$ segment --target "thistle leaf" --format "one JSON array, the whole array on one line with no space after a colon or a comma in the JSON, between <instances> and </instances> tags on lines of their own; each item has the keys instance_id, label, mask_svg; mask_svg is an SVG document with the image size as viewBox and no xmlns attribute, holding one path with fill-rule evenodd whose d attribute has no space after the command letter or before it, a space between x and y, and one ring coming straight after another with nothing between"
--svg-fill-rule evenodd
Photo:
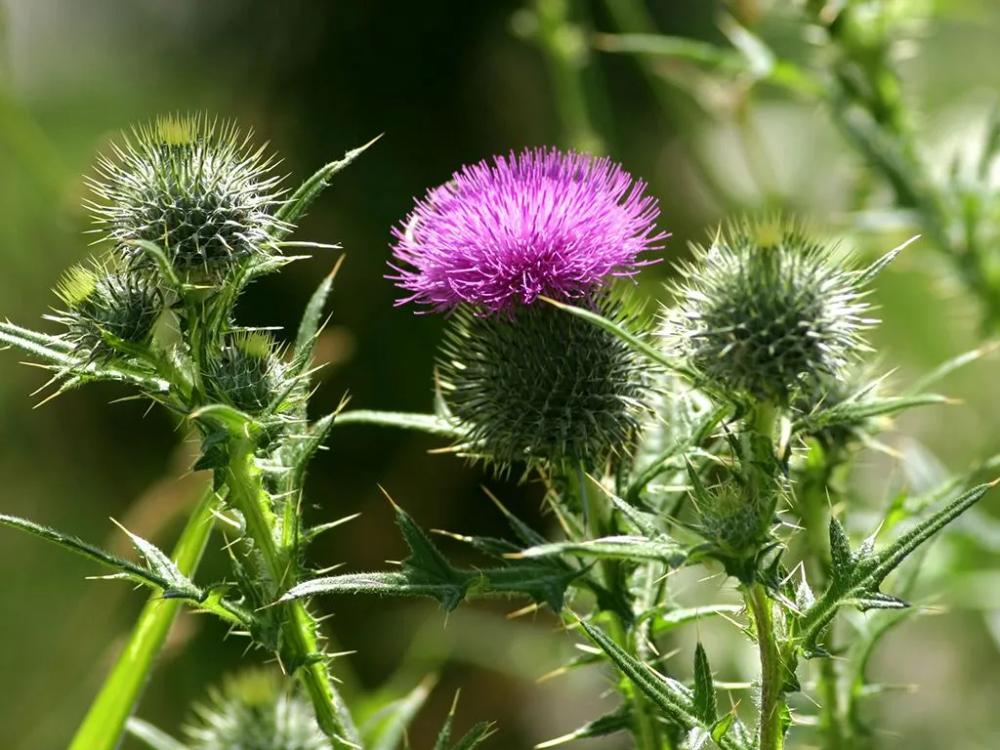
<instances>
[{"instance_id":1,"label":"thistle leaf","mask_svg":"<svg viewBox=\"0 0 1000 750\"><path fill-rule=\"evenodd\" d=\"M612 334L623 341L653 362L673 372L693 377L693 373L641 338L628 330L623 326L599 314L589 310L545 297L540 298L559 309L586 320Z\"/></svg>"},{"instance_id":2,"label":"thistle leaf","mask_svg":"<svg viewBox=\"0 0 1000 750\"><path fill-rule=\"evenodd\" d=\"M144 539L126 531L130 538L146 559L148 564L144 566L117 556L100 548L83 541L76 537L15 516L0 514L0 525L24 531L69 550L115 571L116 575L162 590L165 596L190 599L199 602L204 600L206 593L184 576L166 554Z\"/></svg>"},{"instance_id":3,"label":"thistle leaf","mask_svg":"<svg viewBox=\"0 0 1000 750\"><path fill-rule=\"evenodd\" d=\"M196 600L203 596L202 591L189 580L180 570L175 562L165 553L152 543L133 533L121 525L116 523L119 527L129 538L133 545L146 561L149 569L159 578L169 584L163 587L163 598L183 598Z\"/></svg>"},{"instance_id":4,"label":"thistle leaf","mask_svg":"<svg viewBox=\"0 0 1000 750\"><path fill-rule=\"evenodd\" d=\"M577 740L604 736L629 729L632 721L632 713L631 708L628 704L624 704L615 710L583 725L571 732L561 736L536 745L534 750L544 750L548 748L556 747Z\"/></svg>"},{"instance_id":5,"label":"thistle leaf","mask_svg":"<svg viewBox=\"0 0 1000 750\"><path fill-rule=\"evenodd\" d=\"M321 330L324 313L334 280L345 256L342 255L328 275L322 281L311 297L304 311L298 330L293 352L293 369L298 374L302 374L310 367L317 338Z\"/></svg>"},{"instance_id":6,"label":"thistle leaf","mask_svg":"<svg viewBox=\"0 0 1000 750\"><path fill-rule=\"evenodd\" d=\"M698 714L698 710L689 691L678 683L657 673L650 667L634 658L615 643L601 630L581 620L581 626L592 640L605 652L622 673L632 681L663 713L664 717L687 732L695 729L699 729L711 734L713 727L702 720ZM723 750L746 750L730 734L721 732L717 742Z\"/></svg>"},{"instance_id":7,"label":"thistle leaf","mask_svg":"<svg viewBox=\"0 0 1000 750\"><path fill-rule=\"evenodd\" d=\"M583 571L537 563L513 563L501 567L469 569L455 567L441 553L430 538L401 507L393 504L397 524L410 551L400 571L354 573L320 578L299 583L282 596L281 602L318 595L341 593L428 597L436 599L447 612L455 609L464 599L476 596L526 595L538 603L546 603L556 611L562 609L565 590Z\"/></svg>"},{"instance_id":8,"label":"thistle leaf","mask_svg":"<svg viewBox=\"0 0 1000 750\"><path fill-rule=\"evenodd\" d=\"M694 664L694 705L696 713L704 723L714 725L718 718L718 711L713 679L709 661L703 645L699 642L696 646Z\"/></svg>"},{"instance_id":9,"label":"thistle leaf","mask_svg":"<svg viewBox=\"0 0 1000 750\"><path fill-rule=\"evenodd\" d=\"M476 723L459 741L454 747L450 746L453 724L460 694L456 693L447 717L435 742L433 750L474 750L495 732L494 724L487 722Z\"/></svg>"},{"instance_id":10,"label":"thistle leaf","mask_svg":"<svg viewBox=\"0 0 1000 750\"><path fill-rule=\"evenodd\" d=\"M169 391L171 385L166 381L149 375L145 372L122 364L111 365L80 360L72 355L66 347L65 343L56 337L29 330L6 321L0 321L0 348L8 346L14 347L41 360L57 372L57 376L70 378L69 382L73 385L88 381L106 380L127 383L137 386L150 393L161 394Z\"/></svg>"},{"instance_id":11,"label":"thistle leaf","mask_svg":"<svg viewBox=\"0 0 1000 750\"><path fill-rule=\"evenodd\" d=\"M465 433L451 422L435 415L414 413L392 412L368 410L352 410L343 412L336 419L336 426L355 424L365 424L419 431L434 435L455 439L465 438Z\"/></svg>"},{"instance_id":12,"label":"thistle leaf","mask_svg":"<svg viewBox=\"0 0 1000 750\"><path fill-rule=\"evenodd\" d=\"M582 541L565 541L531 547L509 556L516 558L545 558L567 554L604 559L615 559L639 562L652 561L664 562L672 567L677 567L684 563L686 555L682 547L665 535L652 538L639 536L617 535Z\"/></svg>"},{"instance_id":13,"label":"thistle leaf","mask_svg":"<svg viewBox=\"0 0 1000 750\"><path fill-rule=\"evenodd\" d=\"M495 726L489 722L480 722L475 725L453 746L452 750L474 750L477 748L496 732Z\"/></svg>"},{"instance_id":14,"label":"thistle leaf","mask_svg":"<svg viewBox=\"0 0 1000 750\"><path fill-rule=\"evenodd\" d=\"M717 604L697 607L676 609L656 614L652 622L652 635L657 636L675 629L691 622L695 622L715 616L736 615L744 608L740 605Z\"/></svg>"},{"instance_id":15,"label":"thistle leaf","mask_svg":"<svg viewBox=\"0 0 1000 750\"><path fill-rule=\"evenodd\" d=\"M881 551L873 552L864 547L857 553L851 553L842 525L834 519L830 526L830 540L833 563L833 578L826 592L798 620L799 637L806 653L816 653L817 642L842 605L854 605L861 609L884 608L898 609L907 606L901 599L881 593L879 589L885 578L922 544L981 499L993 485L984 483L960 495L938 512L925 519Z\"/></svg>"},{"instance_id":16,"label":"thistle leaf","mask_svg":"<svg viewBox=\"0 0 1000 750\"><path fill-rule=\"evenodd\" d=\"M849 398L828 408L816 410L795 420L793 424L793 432L811 433L841 425L854 425L871 418L896 414L919 406L945 404L950 401L945 397L935 394L918 394L909 396Z\"/></svg>"},{"instance_id":17,"label":"thistle leaf","mask_svg":"<svg viewBox=\"0 0 1000 750\"><path fill-rule=\"evenodd\" d=\"M342 159L324 165L298 187L291 196L278 210L275 214L275 219L286 227L279 232L279 239L291 232L291 226L301 218L312 203L329 184L331 179L338 173L348 166L366 150L382 137L378 136L360 147L347 151Z\"/></svg>"}]
</instances>

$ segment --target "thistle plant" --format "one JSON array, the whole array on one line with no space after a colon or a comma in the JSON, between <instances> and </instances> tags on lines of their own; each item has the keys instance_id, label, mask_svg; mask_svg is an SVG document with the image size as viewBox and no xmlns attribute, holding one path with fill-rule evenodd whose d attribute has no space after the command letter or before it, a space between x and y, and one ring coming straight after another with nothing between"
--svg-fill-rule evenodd
<instances>
[{"instance_id":1,"label":"thistle plant","mask_svg":"<svg viewBox=\"0 0 1000 750\"><path fill-rule=\"evenodd\" d=\"M56 290L62 309L49 318L62 327L58 334L43 333L6 322L0 324L0 343L22 349L51 371L52 397L92 381L116 381L175 416L180 427L200 440L201 454L193 469L211 473L211 486L192 512L172 557L145 539L124 530L142 560L122 558L72 536L14 516L0 515L0 525L25 531L88 558L118 577L154 591L123 653L70 745L73 750L117 748L181 602L218 618L225 634L247 637L253 649L274 660L297 687L250 680L223 690L188 733L192 748L257 748L264 750L357 749L373 743L368 728L358 726L338 690L318 620L305 600L283 601L283 596L311 573L305 554L310 541L340 522L306 524L303 491L308 462L325 440L337 414L311 420L307 410L315 364L312 357L337 265L309 300L292 344L279 344L267 333L237 323L235 301L253 281L302 257L283 254L290 247L326 249L334 246L289 240L294 224L335 175L368 148L362 147L323 167L294 190L286 192L272 173L275 161L233 125L198 116L170 116L132 130L100 161L91 183L97 199L90 203L99 236L99 258L66 271ZM196 583L197 567L218 520L231 567L222 580ZM403 713L389 706L387 723L378 726L380 748L398 747L412 712L425 696L420 692ZM153 749L180 747L168 735L148 728L142 735ZM460 746L473 749L491 733L482 724ZM442 733L440 748L449 747L450 723Z\"/></svg>"},{"instance_id":2,"label":"thistle plant","mask_svg":"<svg viewBox=\"0 0 1000 750\"><path fill-rule=\"evenodd\" d=\"M916 550L988 491L968 476L892 520L893 536L883 526L859 546L851 546L843 517L831 517L817 500L843 491L835 475L849 468L853 454L895 413L944 400L922 388L897 396L883 395L879 377L842 392L870 351L864 332L875 324L867 297L872 283L903 247L864 267L834 244L815 238L800 224L779 219L741 220L721 229L682 266L657 323L623 311L613 288L638 268L619 264L636 237L661 239L653 207L597 247L571 241L595 232L629 203L621 197L596 218L588 204L551 198L559 188L574 197L599 188L607 160L553 153L548 158L577 168L536 173L510 168L538 157L530 152L465 168L447 185L432 190L397 232L392 278L407 294L403 301L427 304L450 315L435 379L438 409L433 415L347 410L336 424L376 423L451 437L453 452L495 467L516 467L524 480L540 480L561 538L531 527L501 505L513 532L508 540L451 534L490 559L474 569L455 565L401 506L393 509L410 554L398 571L337 574L305 582L286 592L285 598L344 593L435 597L447 611L480 596L520 596L550 608L570 632L598 648L566 665L564 672L603 663L618 670L619 707L538 748L624 731L641 750L719 747L725 750L771 750L810 742L795 725L822 725L847 748L862 732L850 723L866 693L862 649L843 667L833 659L853 645L839 640L837 613L844 607L912 612L905 601L881 588ZM736 621L756 646L759 663L750 700L721 710L707 647L699 642L690 671L666 675L660 657L676 629L714 616ZM696 567L726 578L742 600L679 604L669 585L671 571ZM563 273L596 253L607 259L601 274L563 283ZM817 681L800 678L810 660L821 665ZM890 580L906 594L911 574L906 570ZM809 717L801 692L821 708L815 720ZM468 174L487 189L463 190ZM512 283L511 267L533 269ZM503 207L517 206L515 222Z\"/></svg>"},{"instance_id":3,"label":"thistle plant","mask_svg":"<svg viewBox=\"0 0 1000 750\"><path fill-rule=\"evenodd\" d=\"M58 335L0 323L0 342L23 349L52 371L53 396L91 381L115 380L168 411L201 442L195 469L211 473L211 485L195 508L172 556L126 529L141 561L130 560L26 519L0 514L0 523L62 546L155 593L70 748L111 750L127 729L154 750L404 748L407 724L430 690L426 681L364 721L356 721L333 676L336 655L325 652L313 598L336 593L431 597L449 611L478 596L526 599L522 612L548 608L573 638L592 645L563 669L613 668L620 704L539 748L623 731L638 750L779 750L787 746L869 747L867 657L879 638L907 615L922 546L987 493L976 472L953 477L939 489L893 502L883 521L859 544L851 543L857 524L850 502L829 505L865 441L872 445L892 414L944 401L925 388L983 351L948 362L909 391L887 396L884 379L863 374L871 285L905 244L866 266L795 222L738 220L712 233L708 246L695 246L654 316L623 290L662 248L658 203L643 183L608 159L550 149L524 151L466 167L424 197L395 232L389 276L408 303L449 317L438 357L433 414L341 410L315 420L308 413L315 345L337 265L310 298L293 342L237 323L234 304L250 283L296 259L285 248L325 246L288 240L295 223L331 178L365 149L352 150L286 194L269 171L271 161L234 128L202 118L173 117L136 129L99 167L94 208L103 241L99 260L69 270L59 285ZM303 513L307 463L334 428L360 422L423 430L450 440L452 453L541 485L558 533L529 525L496 500L512 531L507 539L450 534L484 557L477 565L456 565L400 504L391 505L409 554L395 570L321 575L306 562L309 542L346 519L311 526ZM225 684L195 710L182 740L131 715L180 602L212 615L279 666L284 677L245 676ZM697 643L688 670L666 672L665 651L678 630L709 618L734 621L756 650L759 669L726 682L752 681L751 699L722 707L707 644ZM682 569L720 577L733 597L683 605L670 577ZM231 565L222 580L200 583L196 568L217 521ZM492 735L486 723L453 741L451 712L433 750L474 750ZM837 614L847 606L892 617L851 633Z\"/></svg>"}]
</instances>

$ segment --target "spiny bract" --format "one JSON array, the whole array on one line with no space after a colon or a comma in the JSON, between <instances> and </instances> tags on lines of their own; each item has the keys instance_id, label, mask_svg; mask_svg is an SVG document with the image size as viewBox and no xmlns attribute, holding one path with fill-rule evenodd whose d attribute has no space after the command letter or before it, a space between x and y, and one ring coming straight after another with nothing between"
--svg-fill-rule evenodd
<instances>
[{"instance_id":1,"label":"spiny bract","mask_svg":"<svg viewBox=\"0 0 1000 750\"><path fill-rule=\"evenodd\" d=\"M481 316L465 306L456 311L446 331L439 359L440 386L445 402L456 419L469 430L472 452L503 471L516 462L553 464L563 468L595 468L617 452L626 453L638 429L651 380L645 363L620 339L586 321L545 304L516 307L509 315ZM627 326L635 325L622 303L602 294L592 305L605 316Z\"/></svg>"},{"instance_id":2,"label":"spiny bract","mask_svg":"<svg viewBox=\"0 0 1000 750\"><path fill-rule=\"evenodd\" d=\"M206 380L213 397L251 415L258 415L286 390L286 369L270 336L256 332L245 332L231 335L227 344L222 347L217 357L207 363Z\"/></svg>"},{"instance_id":3,"label":"spiny bract","mask_svg":"<svg viewBox=\"0 0 1000 750\"><path fill-rule=\"evenodd\" d=\"M261 671L249 671L225 681L221 688L210 691L208 701L195 707L193 721L185 728L192 750L327 750L330 745L317 725L311 705L282 684L279 678L272 673Z\"/></svg>"},{"instance_id":4,"label":"spiny bract","mask_svg":"<svg viewBox=\"0 0 1000 750\"><path fill-rule=\"evenodd\" d=\"M184 273L200 272L209 276L223 275L232 265L257 254L270 254L274 248L274 235L284 225L272 215L280 202L279 178L272 175L274 161L250 143L250 135L242 135L234 125L217 122L201 116L159 118L150 125L133 129L123 142L112 146L112 155L99 158L96 177L88 181L99 200L89 203L101 232L126 254L143 255L134 243L144 240L162 247L177 271Z\"/></svg>"},{"instance_id":5,"label":"spiny bract","mask_svg":"<svg viewBox=\"0 0 1000 750\"><path fill-rule=\"evenodd\" d=\"M693 246L694 261L681 267L681 280L672 287L678 306L667 314L665 335L700 375L704 385L729 395L786 404L798 392L816 390L826 378L835 377L861 352L868 350L861 333L874 322L864 317L870 306L864 301L863 273L846 265L844 253L808 238L799 226L772 222L739 222L719 234L708 248Z\"/></svg>"},{"instance_id":6,"label":"spiny bract","mask_svg":"<svg viewBox=\"0 0 1000 750\"><path fill-rule=\"evenodd\" d=\"M65 339L73 344L74 348L89 359L109 359L119 353L117 345L143 345L150 337L163 309L163 299L152 276L138 270L128 268L119 263L110 265L78 265L69 269L56 287L56 294L67 309L52 317L66 326Z\"/></svg>"}]
</instances>

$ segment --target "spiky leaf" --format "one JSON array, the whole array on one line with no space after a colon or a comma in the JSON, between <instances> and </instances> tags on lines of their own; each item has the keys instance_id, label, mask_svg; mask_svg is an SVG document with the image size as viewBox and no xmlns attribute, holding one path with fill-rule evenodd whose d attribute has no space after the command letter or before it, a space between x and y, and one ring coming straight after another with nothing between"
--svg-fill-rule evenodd
<instances>
[{"instance_id":1,"label":"spiky leaf","mask_svg":"<svg viewBox=\"0 0 1000 750\"><path fill-rule=\"evenodd\" d=\"M899 608L907 605L902 600L882 593L879 589L885 578L921 545L982 498L993 485L984 483L960 495L938 512L925 519L879 552L863 549L857 553L850 552L842 525L834 519L830 526L830 540L833 559L833 577L827 591L798 619L798 633L806 653L814 652L818 640L842 605L855 605L862 609L879 608Z\"/></svg>"},{"instance_id":2,"label":"spiky leaf","mask_svg":"<svg viewBox=\"0 0 1000 750\"><path fill-rule=\"evenodd\" d=\"M697 728L711 734L713 727L702 720L699 716L691 694L680 684L655 672L652 668L631 656L607 636L601 629L581 620L581 625L590 638L605 652L622 673L658 707L666 719L688 732ZM723 750L745 750L730 732L719 737L717 742Z\"/></svg>"},{"instance_id":3,"label":"spiky leaf","mask_svg":"<svg viewBox=\"0 0 1000 750\"><path fill-rule=\"evenodd\" d=\"M623 560L637 562L656 561L663 562L673 567L679 567L684 561L686 556L682 547L664 534L651 539L639 536L619 535L575 542L569 541L550 543L529 548L512 555L519 558L544 558L569 554L587 557Z\"/></svg>"}]
</instances>

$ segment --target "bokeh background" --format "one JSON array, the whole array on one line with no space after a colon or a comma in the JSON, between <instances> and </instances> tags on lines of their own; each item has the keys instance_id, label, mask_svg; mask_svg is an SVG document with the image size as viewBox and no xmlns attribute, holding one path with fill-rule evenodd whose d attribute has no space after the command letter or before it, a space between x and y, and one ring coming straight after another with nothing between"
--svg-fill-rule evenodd
<instances>
[{"instance_id":1,"label":"bokeh background","mask_svg":"<svg viewBox=\"0 0 1000 750\"><path fill-rule=\"evenodd\" d=\"M466 162L532 144L586 145L605 150L648 181L662 203L668 262L730 212L780 208L808 215L868 257L891 247L892 233L853 232L848 214L860 164L819 106L763 93L741 117L708 116L691 101L729 96L725 83L679 67L652 81L629 57L589 52L583 78L592 95L592 129L580 132L553 85L559 73L538 44L537 18L520 0L393 2L87 0L0 0L0 314L33 326L55 303L50 289L62 269L88 254L85 173L120 128L165 112L198 110L235 118L271 143L293 181L381 132L384 138L341 176L302 223L299 238L342 243L348 257L335 286L333 323L322 345L329 365L315 408L329 410L348 392L354 406L414 411L431 407L431 371L441 321L393 307L394 290L385 278L391 227L406 215L413 198ZM327 627L339 646L359 653L337 663L350 697L359 702L384 687L410 686L426 670L440 673L439 688L413 733L414 748L422 748L461 686L460 724L495 718L501 730L491 747L520 750L571 729L614 704L604 697L607 676L593 670L538 683L572 648L547 614L507 620L514 604L475 605L446 617L431 603L336 599L323 602L336 615ZM125 550L108 517L168 547L200 480L185 473L195 450L168 416L133 402L110 405L124 393L113 387L90 387L34 409L45 374L0 353L0 508ZM937 615L908 621L874 656L873 675L898 688L881 699L885 749L1000 748L1000 564L995 497L971 527L968 522L936 546L923 596ZM119 584L84 580L94 567L11 531L0 534L0 749L37 750L65 747L145 597ZM499 483L447 456L427 454L434 441L370 428L343 427L311 471L311 519L329 519L361 510L362 518L316 543L314 561L364 570L403 555L379 482L427 527L498 533L502 522L482 491L483 483L542 527L538 487ZM901 64L924 148L935 170L946 171L953 156L978 142L983 115L1000 100L1000 5L971 1L900 4L932 13ZM866 454L856 492L875 510L901 485L925 483L1000 450L999 364L987 359L951 377L941 387L957 404L909 414L885 440L898 459ZM874 334L881 366L902 384L982 340L976 303L965 297L935 253L919 243L879 279L876 297L884 323ZM141 705L140 715L172 731L183 721L190 699L245 661L239 638L219 644L220 628L206 618L184 614ZM762 7L766 34L796 44L784 3L659 0L644 4L663 32L720 42L719 14ZM319 254L252 288L241 308L247 323L290 325L336 255ZM731 630L700 635L718 641L713 662L722 679L746 679L754 673L751 644ZM615 1L569 2L566 13L587 28L610 29ZM657 296L670 262L651 270L643 283ZM591 747L626 747L616 737ZM205 576L222 566L210 557Z\"/></svg>"}]
</instances>

